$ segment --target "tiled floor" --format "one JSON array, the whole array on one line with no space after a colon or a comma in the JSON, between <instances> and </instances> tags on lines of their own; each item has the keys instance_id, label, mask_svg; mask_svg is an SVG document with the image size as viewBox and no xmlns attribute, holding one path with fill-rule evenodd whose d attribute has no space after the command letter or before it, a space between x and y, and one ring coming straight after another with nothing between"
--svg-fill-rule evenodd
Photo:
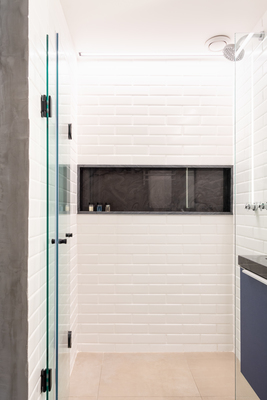
<instances>
[{"instance_id":1,"label":"tiled floor","mask_svg":"<svg viewBox=\"0 0 267 400\"><path fill-rule=\"evenodd\" d=\"M234 353L79 353L72 373L70 385L70 400L191 400L235 400L235 392ZM239 383L242 389L237 400L250 400L257 399L243 381Z\"/></svg>"}]
</instances>

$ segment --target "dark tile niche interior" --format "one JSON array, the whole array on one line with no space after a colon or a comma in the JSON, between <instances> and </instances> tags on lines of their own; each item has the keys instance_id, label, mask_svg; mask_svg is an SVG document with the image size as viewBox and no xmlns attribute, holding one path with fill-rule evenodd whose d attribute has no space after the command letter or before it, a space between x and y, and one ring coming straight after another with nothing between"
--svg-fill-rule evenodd
<instances>
[{"instance_id":1,"label":"dark tile niche interior","mask_svg":"<svg viewBox=\"0 0 267 400\"><path fill-rule=\"evenodd\" d=\"M110 205L111 212L128 213L200 213L232 213L232 167L183 167L119 166L78 166L78 213L89 213L89 204L94 204L94 212L97 212L97 204L101 204L105 215L105 204Z\"/></svg>"}]
</instances>

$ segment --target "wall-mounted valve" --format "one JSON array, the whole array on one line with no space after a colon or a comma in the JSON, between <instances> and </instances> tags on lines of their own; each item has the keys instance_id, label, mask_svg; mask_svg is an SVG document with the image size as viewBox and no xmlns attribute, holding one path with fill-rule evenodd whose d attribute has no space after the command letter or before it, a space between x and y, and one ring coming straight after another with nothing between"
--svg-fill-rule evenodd
<instances>
[{"instance_id":1,"label":"wall-mounted valve","mask_svg":"<svg viewBox=\"0 0 267 400\"><path fill-rule=\"evenodd\" d=\"M267 210L267 202L262 202L256 203L256 202L254 203L246 203L245 205L245 209L248 210L257 211L258 209L262 211L263 210Z\"/></svg>"}]
</instances>

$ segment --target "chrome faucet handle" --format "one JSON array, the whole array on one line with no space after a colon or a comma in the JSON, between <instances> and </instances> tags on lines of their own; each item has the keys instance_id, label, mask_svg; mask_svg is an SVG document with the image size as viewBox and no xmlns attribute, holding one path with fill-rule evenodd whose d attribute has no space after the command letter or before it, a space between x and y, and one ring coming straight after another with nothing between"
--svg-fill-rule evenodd
<instances>
[{"instance_id":1,"label":"chrome faucet handle","mask_svg":"<svg viewBox=\"0 0 267 400\"><path fill-rule=\"evenodd\" d=\"M266 203L260 203L259 206L259 208L261 211L266 208Z\"/></svg>"},{"instance_id":2,"label":"chrome faucet handle","mask_svg":"<svg viewBox=\"0 0 267 400\"><path fill-rule=\"evenodd\" d=\"M261 31L259 34L259 40L262 41L263 41L266 35L265 31Z\"/></svg>"},{"instance_id":3,"label":"chrome faucet handle","mask_svg":"<svg viewBox=\"0 0 267 400\"><path fill-rule=\"evenodd\" d=\"M257 211L259 207L258 203L253 203L251 208L253 211Z\"/></svg>"},{"instance_id":4,"label":"chrome faucet handle","mask_svg":"<svg viewBox=\"0 0 267 400\"><path fill-rule=\"evenodd\" d=\"M245 208L245 209L250 210L251 209L251 205L248 203L246 203Z\"/></svg>"}]
</instances>

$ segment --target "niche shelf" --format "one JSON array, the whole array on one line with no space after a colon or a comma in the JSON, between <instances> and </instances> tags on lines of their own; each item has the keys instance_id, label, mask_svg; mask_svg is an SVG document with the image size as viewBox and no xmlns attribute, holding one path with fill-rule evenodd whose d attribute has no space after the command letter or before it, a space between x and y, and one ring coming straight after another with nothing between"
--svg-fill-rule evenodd
<instances>
[{"instance_id":1,"label":"niche shelf","mask_svg":"<svg viewBox=\"0 0 267 400\"><path fill-rule=\"evenodd\" d=\"M172 214L232 214L232 166L125 166L93 165L78 165L78 213L85 214L143 213ZM102 204L103 211L96 211L96 204ZM111 212L105 212L105 204L109 204ZM94 211L89 211L88 204L94 204Z\"/></svg>"}]
</instances>

